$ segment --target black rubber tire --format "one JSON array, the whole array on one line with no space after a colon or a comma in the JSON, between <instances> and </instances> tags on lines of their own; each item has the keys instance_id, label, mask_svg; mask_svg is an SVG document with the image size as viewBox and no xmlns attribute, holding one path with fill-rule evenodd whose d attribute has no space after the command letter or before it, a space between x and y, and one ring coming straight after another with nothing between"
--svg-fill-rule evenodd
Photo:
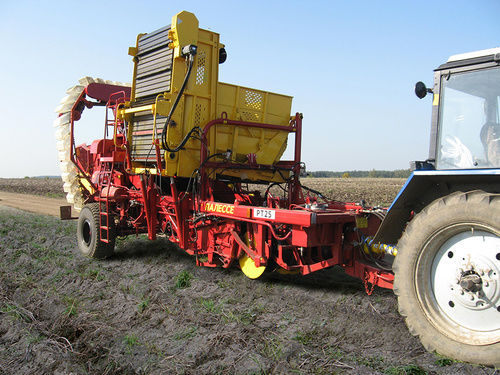
<instances>
[{"instance_id":1,"label":"black rubber tire","mask_svg":"<svg viewBox=\"0 0 500 375\"><path fill-rule=\"evenodd\" d=\"M99 235L99 203L90 203L83 207L80 213L77 225L77 238L78 246L82 254L90 258L100 259L104 259L110 256L114 253L115 241L114 225L111 216L110 219L109 242L107 243L100 240Z\"/></svg>"},{"instance_id":2,"label":"black rubber tire","mask_svg":"<svg viewBox=\"0 0 500 375\"><path fill-rule=\"evenodd\" d=\"M500 367L500 343L496 332L479 344L479 335L475 337L477 341L473 343L474 331L453 322L439 307L431 281L432 265L437 256L445 241L461 233L474 232L475 228L500 237L500 195L490 194L481 191L455 193L436 200L415 216L408 226L398 244L398 252L393 267L395 274L394 291L398 298L399 312L405 319L411 333L419 337L425 349L458 360L472 363ZM439 273L435 275L435 280L449 280L451 276ZM453 253L449 252L447 257L452 257ZM500 326L500 312L497 321ZM465 330L470 336L464 335ZM474 311L470 310L473 318ZM499 279L496 285L500 285Z\"/></svg>"}]
</instances>

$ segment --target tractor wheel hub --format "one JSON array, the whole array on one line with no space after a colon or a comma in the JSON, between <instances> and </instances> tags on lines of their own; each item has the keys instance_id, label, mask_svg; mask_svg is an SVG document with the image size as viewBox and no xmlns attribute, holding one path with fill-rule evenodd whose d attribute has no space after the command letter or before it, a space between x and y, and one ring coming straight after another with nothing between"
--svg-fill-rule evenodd
<instances>
[{"instance_id":1,"label":"tractor wheel hub","mask_svg":"<svg viewBox=\"0 0 500 375\"><path fill-rule=\"evenodd\" d=\"M434 297L440 309L451 322L476 333L488 337L487 341L499 334L500 292L500 263L497 258L498 250L500 246L500 238L493 234L482 230L460 232L452 236L442 244L440 250L433 261L431 277Z\"/></svg>"},{"instance_id":2,"label":"tractor wheel hub","mask_svg":"<svg viewBox=\"0 0 500 375\"><path fill-rule=\"evenodd\" d=\"M482 280L480 276L473 271L472 270L473 273L466 274L462 275L459 281L459 284L462 289L467 292L471 292L474 293L480 291L482 288Z\"/></svg>"}]
</instances>

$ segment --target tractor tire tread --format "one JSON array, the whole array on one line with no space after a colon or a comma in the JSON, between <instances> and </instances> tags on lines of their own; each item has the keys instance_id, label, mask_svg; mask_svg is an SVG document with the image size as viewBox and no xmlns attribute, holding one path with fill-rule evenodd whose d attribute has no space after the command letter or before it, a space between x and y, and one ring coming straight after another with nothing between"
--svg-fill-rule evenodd
<instances>
[{"instance_id":1,"label":"tractor tire tread","mask_svg":"<svg viewBox=\"0 0 500 375\"><path fill-rule=\"evenodd\" d=\"M80 214L78 225L78 244L84 255L90 258L97 259L104 259L109 257L114 254L115 240L115 232L112 218L110 216L109 239L110 241L107 243L100 240L99 235L100 228L99 227L99 202L93 202L95 203L90 203L84 206ZM93 228L93 235L96 236L91 242L90 246L86 246L82 241L80 232L81 218L86 216L86 209L90 210Z\"/></svg>"}]
</instances>

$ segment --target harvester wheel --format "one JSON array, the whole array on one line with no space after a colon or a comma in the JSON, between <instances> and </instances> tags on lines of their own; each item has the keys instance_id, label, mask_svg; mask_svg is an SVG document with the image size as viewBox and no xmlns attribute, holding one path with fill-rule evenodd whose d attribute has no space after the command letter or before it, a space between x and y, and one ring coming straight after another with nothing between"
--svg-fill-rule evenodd
<instances>
[{"instance_id":1,"label":"harvester wheel","mask_svg":"<svg viewBox=\"0 0 500 375\"><path fill-rule=\"evenodd\" d=\"M255 279L259 278L263 274L266 269L266 266L257 266L252 258L245 253L239 258L239 262L240 268L244 274L246 276L251 279ZM254 243L249 238L248 233L245 233L244 240L247 246L251 247L255 247Z\"/></svg>"},{"instance_id":2,"label":"harvester wheel","mask_svg":"<svg viewBox=\"0 0 500 375\"><path fill-rule=\"evenodd\" d=\"M477 364L500 366L500 195L489 194L481 191L455 193L436 200L415 216L408 226L398 245L398 252L394 264L395 277L394 290L398 297L399 311L405 318L411 333L419 337L423 345L430 351L435 351L445 356Z\"/></svg>"},{"instance_id":3,"label":"harvester wheel","mask_svg":"<svg viewBox=\"0 0 500 375\"><path fill-rule=\"evenodd\" d=\"M103 259L112 255L114 251L115 241L115 236L111 217L110 220L111 228L109 228L109 242L102 242L99 235L99 203L91 203L84 206L80 213L77 226L77 240L80 251L86 256L90 258Z\"/></svg>"},{"instance_id":4,"label":"harvester wheel","mask_svg":"<svg viewBox=\"0 0 500 375\"><path fill-rule=\"evenodd\" d=\"M246 254L244 254L239 260L239 264L241 269L245 276L251 279L256 279L260 277L264 272L266 268L266 266L256 266L254 260Z\"/></svg>"}]
</instances>

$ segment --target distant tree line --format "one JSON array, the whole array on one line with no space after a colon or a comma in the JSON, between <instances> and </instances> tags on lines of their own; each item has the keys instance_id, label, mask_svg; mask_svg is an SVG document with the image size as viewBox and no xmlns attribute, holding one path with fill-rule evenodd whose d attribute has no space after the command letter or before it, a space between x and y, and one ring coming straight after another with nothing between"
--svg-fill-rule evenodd
<instances>
[{"instance_id":1,"label":"distant tree line","mask_svg":"<svg viewBox=\"0 0 500 375\"><path fill-rule=\"evenodd\" d=\"M368 171L361 171L357 170L349 171L342 171L338 172L332 171L319 171L307 172L307 177L341 177L345 178L354 177L360 177L383 178L408 178L411 172L410 169L401 169L389 171L390 170L376 170L375 169Z\"/></svg>"}]
</instances>

